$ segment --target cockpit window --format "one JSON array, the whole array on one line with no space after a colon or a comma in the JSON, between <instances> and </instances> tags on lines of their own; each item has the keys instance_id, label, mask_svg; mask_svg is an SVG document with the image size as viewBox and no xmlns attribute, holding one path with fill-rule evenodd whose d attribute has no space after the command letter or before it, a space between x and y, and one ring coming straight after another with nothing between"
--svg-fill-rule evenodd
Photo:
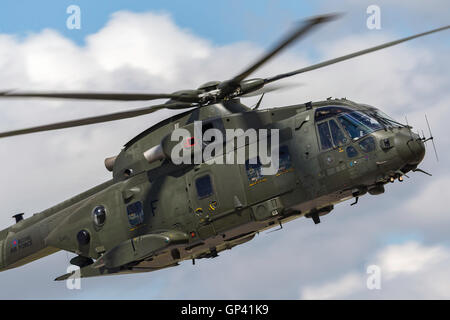
<instances>
[{"instance_id":1,"label":"cockpit window","mask_svg":"<svg viewBox=\"0 0 450 320\"><path fill-rule=\"evenodd\" d=\"M347 143L347 139L342 131L339 127L335 120L330 120L329 123L330 128L334 143L334 145L340 147Z\"/></svg>"},{"instance_id":2,"label":"cockpit window","mask_svg":"<svg viewBox=\"0 0 450 320\"><path fill-rule=\"evenodd\" d=\"M328 107L323 107L316 109L315 116L315 121L317 122L337 115L338 114L345 112L350 112L353 110L340 106L326 106Z\"/></svg>"},{"instance_id":3,"label":"cockpit window","mask_svg":"<svg viewBox=\"0 0 450 320\"><path fill-rule=\"evenodd\" d=\"M375 150L376 145L375 140L373 137L369 137L359 142L360 147L362 150L362 151L367 153Z\"/></svg>"},{"instance_id":4,"label":"cockpit window","mask_svg":"<svg viewBox=\"0 0 450 320\"><path fill-rule=\"evenodd\" d=\"M383 125L390 127L405 127L405 125L396 121L391 117L387 115L383 112L377 109L374 108L369 111L369 114L377 119Z\"/></svg>"},{"instance_id":5,"label":"cockpit window","mask_svg":"<svg viewBox=\"0 0 450 320\"><path fill-rule=\"evenodd\" d=\"M354 112L340 114L338 117L339 121L350 136L351 138L355 140L377 130L382 129L382 127L378 121L374 118L370 117L370 116L358 111L352 111Z\"/></svg>"},{"instance_id":6,"label":"cockpit window","mask_svg":"<svg viewBox=\"0 0 450 320\"><path fill-rule=\"evenodd\" d=\"M318 124L318 129L321 143L321 147L323 151L324 150L332 148L333 146L331 138L331 135L328 123L328 122L329 121Z\"/></svg>"},{"instance_id":7,"label":"cockpit window","mask_svg":"<svg viewBox=\"0 0 450 320\"><path fill-rule=\"evenodd\" d=\"M356 157L358 154L357 150L352 146L348 146L350 147L347 147L346 151L347 155L349 158Z\"/></svg>"}]
</instances>

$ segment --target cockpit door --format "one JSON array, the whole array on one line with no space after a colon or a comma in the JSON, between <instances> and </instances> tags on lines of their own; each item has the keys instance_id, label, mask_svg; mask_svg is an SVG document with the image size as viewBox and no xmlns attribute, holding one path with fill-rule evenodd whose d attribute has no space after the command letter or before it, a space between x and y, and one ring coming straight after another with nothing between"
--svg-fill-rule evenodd
<instances>
[{"instance_id":1,"label":"cockpit door","mask_svg":"<svg viewBox=\"0 0 450 320\"><path fill-rule=\"evenodd\" d=\"M349 141L347 137L337 122L335 118L329 118L316 124L319 142L320 153L319 160L321 168L321 175L326 178L327 184L327 188L330 191L341 187L345 187L346 179L348 175L346 162L345 148Z\"/></svg>"}]
</instances>

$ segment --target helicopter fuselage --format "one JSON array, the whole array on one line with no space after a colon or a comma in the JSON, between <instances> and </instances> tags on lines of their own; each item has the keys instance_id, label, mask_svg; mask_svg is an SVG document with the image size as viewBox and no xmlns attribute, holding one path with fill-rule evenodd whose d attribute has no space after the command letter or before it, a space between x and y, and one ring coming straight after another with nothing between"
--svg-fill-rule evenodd
<instances>
[{"instance_id":1,"label":"helicopter fuselage","mask_svg":"<svg viewBox=\"0 0 450 320\"><path fill-rule=\"evenodd\" d=\"M216 257L219 252L251 240L257 233L300 217L310 218L316 223L320 223L320 217L332 211L334 204L369 193L375 195L384 193L384 185L397 179L401 181L403 175L416 168L423 158L425 151L422 139L411 131L411 127L394 123L376 114L377 109L343 99L324 101L263 110L251 110L242 106L241 112L228 112L220 106L213 105L180 114L150 128L129 142L111 164L113 179L45 211L23 220L0 232L0 266L4 269L14 268L60 250L66 250L79 255L71 262L81 267L81 277L151 271L176 265L182 261ZM227 129L276 129L279 134L279 166L273 175L261 175L262 165L251 151L251 141L240 147L246 150L245 163L217 164L211 159L203 163L174 165L166 149L164 156L150 162L144 155L146 151L159 145L177 128L192 130L194 121L202 121L203 127L223 131ZM227 156L225 150L214 157ZM57 279L67 279L69 273Z\"/></svg>"}]
</instances>

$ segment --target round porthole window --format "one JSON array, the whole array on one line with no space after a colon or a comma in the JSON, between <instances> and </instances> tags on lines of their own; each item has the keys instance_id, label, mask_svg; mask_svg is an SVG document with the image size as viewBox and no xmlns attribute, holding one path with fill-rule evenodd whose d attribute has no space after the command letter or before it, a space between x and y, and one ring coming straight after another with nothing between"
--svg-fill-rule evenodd
<instances>
[{"instance_id":1,"label":"round porthole window","mask_svg":"<svg viewBox=\"0 0 450 320\"><path fill-rule=\"evenodd\" d=\"M106 218L106 208L105 210L104 206L98 206L96 207L95 207L92 214L93 216L93 220L95 225L99 227L103 226L105 222Z\"/></svg>"},{"instance_id":2,"label":"round porthole window","mask_svg":"<svg viewBox=\"0 0 450 320\"><path fill-rule=\"evenodd\" d=\"M77 234L77 238L78 242L82 245L87 245L90 241L90 235L88 231L83 229L84 230L80 230Z\"/></svg>"}]
</instances>

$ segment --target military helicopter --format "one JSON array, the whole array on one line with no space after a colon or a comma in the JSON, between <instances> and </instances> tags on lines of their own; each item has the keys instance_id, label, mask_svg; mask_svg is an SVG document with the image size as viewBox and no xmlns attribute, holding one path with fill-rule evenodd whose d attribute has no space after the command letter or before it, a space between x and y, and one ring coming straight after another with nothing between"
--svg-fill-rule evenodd
<instances>
[{"instance_id":1,"label":"military helicopter","mask_svg":"<svg viewBox=\"0 0 450 320\"><path fill-rule=\"evenodd\" d=\"M229 80L208 82L195 90L183 90L169 94L37 92L1 92L0 98L46 98L139 101L169 99L166 103L131 110L0 133L0 138L131 118L165 109L188 109L147 129L125 144L119 154L105 159L106 169L112 172L112 179L24 220L23 213L14 215L16 223L0 232L0 269L5 270L18 267L61 250L77 254L70 263L80 268L77 276L88 277L147 272L178 265L183 261L217 257L219 252L249 241L262 231L301 217L311 218L315 224L320 223L320 217L331 212L335 204L354 198L355 202L365 194L378 195L384 193L386 183L403 180L408 172L426 172L417 167L425 156L425 142L433 139L414 133L411 126L396 121L374 107L344 99L330 99L268 109L259 109L264 94L277 88L270 86L273 82L340 62L450 28L446 26L325 61L293 71L266 78L247 79L252 73L288 46L321 25L335 19L336 13L306 19L262 57L245 70ZM270 173L260 157L260 142L264 140L278 160L278 166ZM262 94L254 109L240 103L240 97L251 94ZM217 159L236 158L237 149L245 151L241 162L220 163ZM190 161L209 148L210 158ZM246 134L250 129L266 133L255 138ZM186 161L178 163L174 151L177 147ZM62 275L54 280L62 280L76 276L75 272ZM185 134L174 140L173 133L181 129ZM231 129L240 129L230 139L226 134ZM214 130L215 135L206 138L207 130ZM233 147L222 148L226 144Z\"/></svg>"}]
</instances>

